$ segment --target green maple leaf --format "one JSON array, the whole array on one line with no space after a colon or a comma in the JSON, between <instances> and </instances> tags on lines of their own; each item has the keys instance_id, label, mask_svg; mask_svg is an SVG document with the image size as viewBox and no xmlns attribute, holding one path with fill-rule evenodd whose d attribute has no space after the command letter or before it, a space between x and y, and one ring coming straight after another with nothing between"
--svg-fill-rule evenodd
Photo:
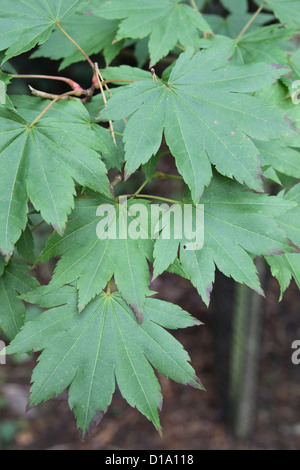
<instances>
[{"instance_id":1,"label":"green maple leaf","mask_svg":"<svg viewBox=\"0 0 300 470\"><path fill-rule=\"evenodd\" d=\"M17 250L20 256L27 262L31 264L33 264L36 258L34 252L34 241L32 233L32 232L27 224L26 229L22 232L21 236L17 242L16 245Z\"/></svg>"},{"instance_id":2,"label":"green maple leaf","mask_svg":"<svg viewBox=\"0 0 300 470\"><path fill-rule=\"evenodd\" d=\"M89 56L98 53L102 50L105 58L106 63L110 63L119 52L123 45L122 41L116 44L112 44L117 32L118 22L108 20L87 14L80 14L78 13L61 22L61 25L68 33L83 49ZM58 30L54 30L47 42L31 55L31 58L48 57L54 60L64 59L63 60L58 70L65 68L74 63L84 60L84 58L80 51Z\"/></svg>"},{"instance_id":3,"label":"green maple leaf","mask_svg":"<svg viewBox=\"0 0 300 470\"><path fill-rule=\"evenodd\" d=\"M122 228L119 232L119 223L128 218L128 228L135 218L130 213L130 209L135 200L128 200L127 209L122 203L118 204L113 201L97 197L93 199L78 200L71 216L72 220L68 223L66 231L62 238L53 234L50 238L38 261L44 261L55 255L62 256L56 267L54 275L49 286L50 289L56 288L79 278L77 285L79 292L79 310L81 311L90 300L104 288L113 275L119 290L124 298L131 306L140 320L141 318L145 297L148 292L150 278L149 269L146 258L150 258L153 244L150 239L133 239L128 235L121 238ZM102 220L97 213L97 207L107 204L115 210L116 238L105 237L106 227L101 228L101 232L96 232L98 224ZM144 201L139 201L148 211L148 204Z\"/></svg>"},{"instance_id":4,"label":"green maple leaf","mask_svg":"<svg viewBox=\"0 0 300 470\"><path fill-rule=\"evenodd\" d=\"M267 6L273 10L275 15L282 23L286 23L289 25L295 25L300 29L300 4L299 0L267 0Z\"/></svg>"},{"instance_id":5,"label":"green maple leaf","mask_svg":"<svg viewBox=\"0 0 300 470\"><path fill-rule=\"evenodd\" d=\"M0 277L0 328L11 341L19 332L24 323L25 315L25 308L24 304L20 298L18 298L18 294L24 294L38 287L39 285L38 281L33 277L26 273L28 269L27 265L23 265L12 262L4 268L4 261L2 257L0 257L3 270Z\"/></svg>"},{"instance_id":6,"label":"green maple leaf","mask_svg":"<svg viewBox=\"0 0 300 470\"><path fill-rule=\"evenodd\" d=\"M270 165L277 171L283 174L291 176L295 178L300 178L300 152L296 149L289 147L285 146L279 141L273 141L269 142L257 142L256 145L260 152L260 158L264 166L265 165Z\"/></svg>"},{"instance_id":7,"label":"green maple leaf","mask_svg":"<svg viewBox=\"0 0 300 470\"><path fill-rule=\"evenodd\" d=\"M146 79L152 78L151 72L139 68L122 65L118 67L107 67L100 72L105 80L114 80L116 85L128 85L128 83L120 81L120 82L116 81L119 79L136 81Z\"/></svg>"},{"instance_id":8,"label":"green maple leaf","mask_svg":"<svg viewBox=\"0 0 300 470\"><path fill-rule=\"evenodd\" d=\"M280 25L276 24L260 28L259 30L251 31L242 36L240 40L236 41L236 48L233 59L233 63L238 64L243 64L262 61L260 62L276 63L286 65L287 63L287 57L284 50L278 44L283 41L288 40L297 32L295 28L294 29L285 27L284 28Z\"/></svg>"},{"instance_id":9,"label":"green maple leaf","mask_svg":"<svg viewBox=\"0 0 300 470\"><path fill-rule=\"evenodd\" d=\"M201 202L204 206L204 247L199 250L186 250L185 246L189 241L184 238L180 241L173 235L167 240L161 236L155 243L154 254L154 278L162 273L177 256L179 244L180 244L180 259L182 266L197 289L204 302L208 305L214 280L215 266L228 277L232 277L236 281L245 284L262 294L255 265L252 258L257 255L273 254L290 250L285 231L279 228L274 217L285 212L295 205L290 201L284 200L282 196L274 197L248 192L236 183L217 175L209 187L204 192Z\"/></svg>"},{"instance_id":10,"label":"green maple leaf","mask_svg":"<svg viewBox=\"0 0 300 470\"><path fill-rule=\"evenodd\" d=\"M257 149L249 137L264 140L294 134L289 122L283 119L284 113L272 106L268 106L246 93L257 90L271 84L288 70L261 63L240 67L224 66L228 56L222 46L198 53L192 58L192 51L188 51L180 56L171 72L168 82L148 80L141 80L118 90L99 115L102 120L129 119L124 131L126 174L130 175L142 164L146 163L152 155L156 154L161 144L163 131L170 150L174 156L178 170L191 190L194 202L198 202L205 186L209 185L212 175L211 163L224 175L231 177L257 191L262 191L261 171ZM225 67L218 69L221 65Z\"/></svg>"},{"instance_id":11,"label":"green maple leaf","mask_svg":"<svg viewBox=\"0 0 300 470\"><path fill-rule=\"evenodd\" d=\"M0 50L6 50L2 63L10 58L21 54L31 49L38 44L44 43L50 36L52 31L57 23L66 18L77 11L82 9L87 2L79 0L9 0L0 0Z\"/></svg>"},{"instance_id":12,"label":"green maple leaf","mask_svg":"<svg viewBox=\"0 0 300 470\"><path fill-rule=\"evenodd\" d=\"M300 49L296 50L290 59L289 62L293 68L296 74L300 77ZM0 77L1 79L1 75Z\"/></svg>"},{"instance_id":13,"label":"green maple leaf","mask_svg":"<svg viewBox=\"0 0 300 470\"><path fill-rule=\"evenodd\" d=\"M279 138L270 143L270 147L271 147L278 143L278 150L274 152L278 154L278 153L282 147L287 147L286 168L288 172L290 167L290 162L294 161L297 166L297 158L294 154L293 158L289 150L292 148L296 149L300 147L300 107L294 104L287 87L291 84L282 84L287 81L285 76L281 80L270 87L265 88L255 94L258 98L266 103L270 103L274 106L281 109L285 112L286 118L293 124L295 131L293 136ZM290 94L297 93L297 82L296 84L296 88L291 87ZM277 156L274 161L272 157L271 157L274 162L276 159L279 165L278 157ZM295 177L298 173L298 170L295 170ZM284 166L282 163L282 170ZM283 155L282 158L286 158Z\"/></svg>"},{"instance_id":14,"label":"green maple leaf","mask_svg":"<svg viewBox=\"0 0 300 470\"><path fill-rule=\"evenodd\" d=\"M296 184L293 188L289 190L285 196L285 201L295 203L294 207L287 211L277 219L283 230L285 230L288 236L298 248L297 253L287 253L280 256L268 257L266 258L269 265L270 265L273 276L277 278L279 282L281 291L280 299L282 299L283 294L289 285L292 278L294 278L299 288L300 288L300 253L299 255L300 247L300 184Z\"/></svg>"},{"instance_id":15,"label":"green maple leaf","mask_svg":"<svg viewBox=\"0 0 300 470\"><path fill-rule=\"evenodd\" d=\"M21 98L19 112L8 109L3 106L0 107L0 124L1 128L0 145L0 183L2 191L0 197L0 251L8 258L11 254L15 243L18 239L27 222L27 202L29 197L36 210L40 211L45 221L50 224L62 235L68 215L73 207L73 198L75 194L75 184L73 178L79 183L110 196L105 166L101 160L98 152L100 143L94 144L95 136L91 126L90 117L82 104L78 100L62 101L55 104L34 126L30 127L33 115L37 116L40 110L45 108L46 103L42 100L27 97L30 101Z\"/></svg>"},{"instance_id":16,"label":"green maple leaf","mask_svg":"<svg viewBox=\"0 0 300 470\"><path fill-rule=\"evenodd\" d=\"M145 306L143 324L138 324L132 311L117 292L109 296L103 293L96 298L78 315L76 290L66 286L63 290L66 303L43 313L36 319L27 323L18 336L7 349L8 353L43 350L32 376L33 385L31 390L30 407L37 404L63 392L69 386L69 403L74 412L84 436L92 430L110 405L116 381L121 393L130 405L134 406L160 429L158 410L162 401L159 383L154 373L152 366L164 375L180 383L189 384L199 389L203 388L189 363L189 357L181 345L164 328L175 329L200 324L186 312L173 304L153 299L147 299ZM25 299L31 300L30 293Z\"/></svg>"},{"instance_id":17,"label":"green maple leaf","mask_svg":"<svg viewBox=\"0 0 300 470\"><path fill-rule=\"evenodd\" d=\"M94 12L108 19L118 19L122 20L117 35L117 39L128 38L143 38L150 35L149 46L150 55L152 64L156 63L173 49L178 41L185 48L199 46L199 31L210 32L211 28L204 19L202 15L180 1L174 0L139 0L111 0L106 2L98 9L93 9Z\"/></svg>"},{"instance_id":18,"label":"green maple leaf","mask_svg":"<svg viewBox=\"0 0 300 470\"><path fill-rule=\"evenodd\" d=\"M278 280L280 287L280 300L282 300L284 293L289 286L293 277L300 290L300 254L285 254L287 255L276 256L271 258L267 257L266 259L271 269L272 275Z\"/></svg>"}]
</instances>

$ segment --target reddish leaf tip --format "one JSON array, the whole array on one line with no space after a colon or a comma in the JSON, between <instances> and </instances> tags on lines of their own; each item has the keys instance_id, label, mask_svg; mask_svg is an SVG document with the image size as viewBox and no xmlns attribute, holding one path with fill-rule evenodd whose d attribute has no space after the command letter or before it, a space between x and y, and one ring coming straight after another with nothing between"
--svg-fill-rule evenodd
<instances>
[{"instance_id":1,"label":"reddish leaf tip","mask_svg":"<svg viewBox=\"0 0 300 470\"><path fill-rule=\"evenodd\" d=\"M106 411L97 411L91 421L86 431L81 431L83 430L79 429L79 432L81 436L81 441L83 442L89 437L92 432L99 424L102 420Z\"/></svg>"},{"instance_id":2,"label":"reddish leaf tip","mask_svg":"<svg viewBox=\"0 0 300 470\"><path fill-rule=\"evenodd\" d=\"M143 320L143 315L139 309L137 305L133 304L130 304L130 306L132 309L134 313L139 324L141 324Z\"/></svg>"}]
</instances>

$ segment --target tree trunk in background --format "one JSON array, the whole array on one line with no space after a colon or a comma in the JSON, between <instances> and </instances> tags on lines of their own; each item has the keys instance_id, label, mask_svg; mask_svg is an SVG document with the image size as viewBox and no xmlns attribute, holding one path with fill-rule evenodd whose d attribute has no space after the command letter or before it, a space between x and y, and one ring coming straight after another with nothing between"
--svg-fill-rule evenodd
<instances>
[{"instance_id":1,"label":"tree trunk in background","mask_svg":"<svg viewBox=\"0 0 300 470\"><path fill-rule=\"evenodd\" d=\"M219 286L217 292L218 299L216 303L217 311L215 324L216 370L224 418L235 436L240 439L246 439L251 438L255 426L257 406L258 378L261 349L261 340L264 298L244 285L236 284ZM264 259L258 259L256 264L262 281L264 280L266 269Z\"/></svg>"}]
</instances>

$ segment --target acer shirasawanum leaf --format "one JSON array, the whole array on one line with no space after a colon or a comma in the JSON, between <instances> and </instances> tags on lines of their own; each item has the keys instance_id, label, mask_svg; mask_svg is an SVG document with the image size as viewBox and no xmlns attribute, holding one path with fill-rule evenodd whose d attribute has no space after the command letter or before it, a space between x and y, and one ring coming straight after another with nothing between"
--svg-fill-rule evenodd
<instances>
[{"instance_id":1,"label":"acer shirasawanum leaf","mask_svg":"<svg viewBox=\"0 0 300 470\"><path fill-rule=\"evenodd\" d=\"M45 101L28 97L31 102L21 97L18 113L0 105L0 124L1 128L0 143L0 184L1 188L0 203L0 250L7 258L11 255L15 243L18 239L27 222L27 203L29 197L36 210L40 211L45 221L53 226L61 235L64 231L67 217L73 207L73 198L75 194L75 186L73 178L80 184L110 196L105 166L101 160L98 150L101 142L96 145L89 115L79 100L62 101L55 103L52 107L33 127L29 127L33 114L38 115L40 110L45 107Z\"/></svg>"},{"instance_id":2,"label":"acer shirasawanum leaf","mask_svg":"<svg viewBox=\"0 0 300 470\"><path fill-rule=\"evenodd\" d=\"M201 389L201 384L189 362L189 357L181 344L164 329L184 328L200 323L180 308L172 304L154 299L148 298L145 304L143 324L137 322L133 312L118 293L107 295L103 293L97 297L78 315L76 289L66 286L62 289L66 303L43 313L36 319L27 323L18 336L7 349L8 353L35 351L43 350L32 376L33 385L31 390L30 407L61 393L69 386L69 403L77 419L78 427L82 430L83 436L89 433L101 418L110 404L115 388L115 380L121 393L130 405L134 406L160 429L158 410L162 403L160 387L152 366L165 376L184 384L188 384ZM30 294L25 297L30 302Z\"/></svg>"},{"instance_id":3,"label":"acer shirasawanum leaf","mask_svg":"<svg viewBox=\"0 0 300 470\"><path fill-rule=\"evenodd\" d=\"M290 123L284 120L284 113L272 106L268 106L246 93L258 90L271 84L289 69L261 63L239 67L225 66L224 47L199 52L192 58L193 51L188 51L180 56L171 72L168 82L148 80L141 80L118 90L100 114L101 120L117 120L129 117L124 133L126 167L125 172L130 176L140 165L146 163L158 150L161 144L163 131L170 150L175 159L178 170L190 188L194 202L198 202L203 192L204 187L208 185L212 176L211 163L223 175L231 177L257 191L262 191L261 169L258 157L259 152L249 137L264 141L281 136L288 136L294 133Z\"/></svg>"},{"instance_id":4,"label":"acer shirasawanum leaf","mask_svg":"<svg viewBox=\"0 0 300 470\"><path fill-rule=\"evenodd\" d=\"M280 252L290 251L286 233L278 227L275 217L283 214L295 205L292 201L285 200L282 196L273 197L263 194L257 194L247 191L238 184L217 174L212 181L209 188L205 190L201 202L204 206L204 247L199 250L185 250L183 246L190 241L184 239L180 242L171 236L169 240L163 239L162 235L155 243L154 254L154 278L167 269L177 256L179 244L180 244L180 260L182 265L204 301L208 306L214 280L215 266L228 277L232 277L236 281L245 284L262 294L256 268L253 262L253 256L259 255L274 254Z\"/></svg>"},{"instance_id":5,"label":"acer shirasawanum leaf","mask_svg":"<svg viewBox=\"0 0 300 470\"><path fill-rule=\"evenodd\" d=\"M123 45L123 41L113 44L112 43L115 37L118 25L118 21L112 21L87 14L80 14L78 13L61 22L62 26L68 33L83 49L89 55L95 54L103 50L105 61L109 64L119 52ZM56 60L63 59L61 64L59 70L63 69L74 63L84 60L84 56L80 52L59 30L55 29L49 39L32 54L31 58L47 57Z\"/></svg>"},{"instance_id":6,"label":"acer shirasawanum leaf","mask_svg":"<svg viewBox=\"0 0 300 470\"><path fill-rule=\"evenodd\" d=\"M20 294L24 294L35 289L39 286L39 282L32 276L26 272L29 268L25 265L13 262L9 263L8 266L4 267L4 261L1 256L0 265L2 264L3 270L0 277L0 328L11 341L19 332L24 323L25 317L25 307L23 301L17 296Z\"/></svg>"},{"instance_id":7,"label":"acer shirasawanum leaf","mask_svg":"<svg viewBox=\"0 0 300 470\"><path fill-rule=\"evenodd\" d=\"M6 51L2 63L8 60L12 57L19 55L34 48L38 44L43 44L50 36L52 31L57 23L84 7L89 2L82 0L10 0L0 0L0 51Z\"/></svg>"},{"instance_id":8,"label":"acer shirasawanum leaf","mask_svg":"<svg viewBox=\"0 0 300 470\"><path fill-rule=\"evenodd\" d=\"M298 253L287 253L279 256L269 257L266 258L269 265L270 265L273 276L277 278L279 282L281 291L280 300L283 294L289 285L292 277L294 278L299 288L300 288L300 212L300 183L291 188L284 197L286 201L295 203L294 207L284 213L277 219L281 227L287 234L287 235L299 249Z\"/></svg>"},{"instance_id":9,"label":"acer shirasawanum leaf","mask_svg":"<svg viewBox=\"0 0 300 470\"><path fill-rule=\"evenodd\" d=\"M127 209L124 204L97 197L92 199L77 200L75 207L65 233L62 238L53 234L48 241L44 250L37 261L44 261L54 256L62 256L56 267L55 272L48 288L58 287L78 279L77 286L79 293L79 310L81 311L94 296L100 293L114 274L118 288L124 298L131 306L140 320L150 281L150 274L146 258L151 256L151 251L153 244L151 240L139 238L134 239L129 235L120 235L119 224L127 219L129 228L134 219L130 212L131 207L135 200L128 200ZM106 204L110 204L110 209L114 206L116 217L116 238L107 238L107 226L97 227L101 220L108 222L109 218L105 219L104 214L97 213L97 209L100 205L104 208ZM139 200L146 208L149 204L144 201Z\"/></svg>"},{"instance_id":10,"label":"acer shirasawanum leaf","mask_svg":"<svg viewBox=\"0 0 300 470\"><path fill-rule=\"evenodd\" d=\"M199 32L210 32L211 28L200 13L193 10L190 6L186 5L180 0L136 0L110 0L104 3L100 8L93 8L94 13L108 19L118 19L122 20L117 34L117 39L130 38L143 38L150 35L149 46L150 57L153 65L170 52L178 41L184 48L195 47L199 47L199 43L200 37Z\"/></svg>"}]
</instances>

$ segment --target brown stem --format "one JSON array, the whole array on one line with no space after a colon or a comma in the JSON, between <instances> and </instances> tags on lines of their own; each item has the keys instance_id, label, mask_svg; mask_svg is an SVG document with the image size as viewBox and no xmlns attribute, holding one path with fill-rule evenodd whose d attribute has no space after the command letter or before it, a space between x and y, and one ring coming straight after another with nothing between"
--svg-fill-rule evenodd
<instances>
[{"instance_id":1,"label":"brown stem","mask_svg":"<svg viewBox=\"0 0 300 470\"><path fill-rule=\"evenodd\" d=\"M264 1L247 23L239 34L236 39L236 41L239 41L241 38L252 24L257 17L261 12L266 4L266 2Z\"/></svg>"},{"instance_id":2,"label":"brown stem","mask_svg":"<svg viewBox=\"0 0 300 470\"><path fill-rule=\"evenodd\" d=\"M61 31L74 46L78 49L88 62L93 70L95 69L93 63L89 57L77 42L65 31L59 23L56 23L57 28Z\"/></svg>"},{"instance_id":3,"label":"brown stem","mask_svg":"<svg viewBox=\"0 0 300 470\"><path fill-rule=\"evenodd\" d=\"M62 81L68 84L73 90L77 91L82 90L81 86L77 83L71 79L65 77L55 76L42 75L28 74L30 75L24 74L15 74L11 75L13 78L38 79L46 79L51 80Z\"/></svg>"},{"instance_id":4,"label":"brown stem","mask_svg":"<svg viewBox=\"0 0 300 470\"><path fill-rule=\"evenodd\" d=\"M190 0L191 4L195 10L199 12L199 10L195 2L195 0Z\"/></svg>"},{"instance_id":5,"label":"brown stem","mask_svg":"<svg viewBox=\"0 0 300 470\"><path fill-rule=\"evenodd\" d=\"M44 109L34 120L34 121L27 127L31 129L41 118L51 107L54 103L61 99L64 99L65 96L69 96L73 95L74 96L76 92L73 90L71 91L58 96L45 107Z\"/></svg>"},{"instance_id":6,"label":"brown stem","mask_svg":"<svg viewBox=\"0 0 300 470\"><path fill-rule=\"evenodd\" d=\"M120 174L118 174L110 184L111 185L109 185L112 196L115 197L115 194L114 189L122 180L122 175Z\"/></svg>"},{"instance_id":7,"label":"brown stem","mask_svg":"<svg viewBox=\"0 0 300 470\"><path fill-rule=\"evenodd\" d=\"M53 100L59 97L60 95L49 93L34 89L34 88L29 85L29 89L30 89L32 95L43 99L48 99ZM60 99L67 99L70 97L68 96L65 97Z\"/></svg>"},{"instance_id":8,"label":"brown stem","mask_svg":"<svg viewBox=\"0 0 300 470\"><path fill-rule=\"evenodd\" d=\"M45 221L44 220L42 221L34 227L31 229L32 234L34 232L43 225L45 224Z\"/></svg>"}]
</instances>

